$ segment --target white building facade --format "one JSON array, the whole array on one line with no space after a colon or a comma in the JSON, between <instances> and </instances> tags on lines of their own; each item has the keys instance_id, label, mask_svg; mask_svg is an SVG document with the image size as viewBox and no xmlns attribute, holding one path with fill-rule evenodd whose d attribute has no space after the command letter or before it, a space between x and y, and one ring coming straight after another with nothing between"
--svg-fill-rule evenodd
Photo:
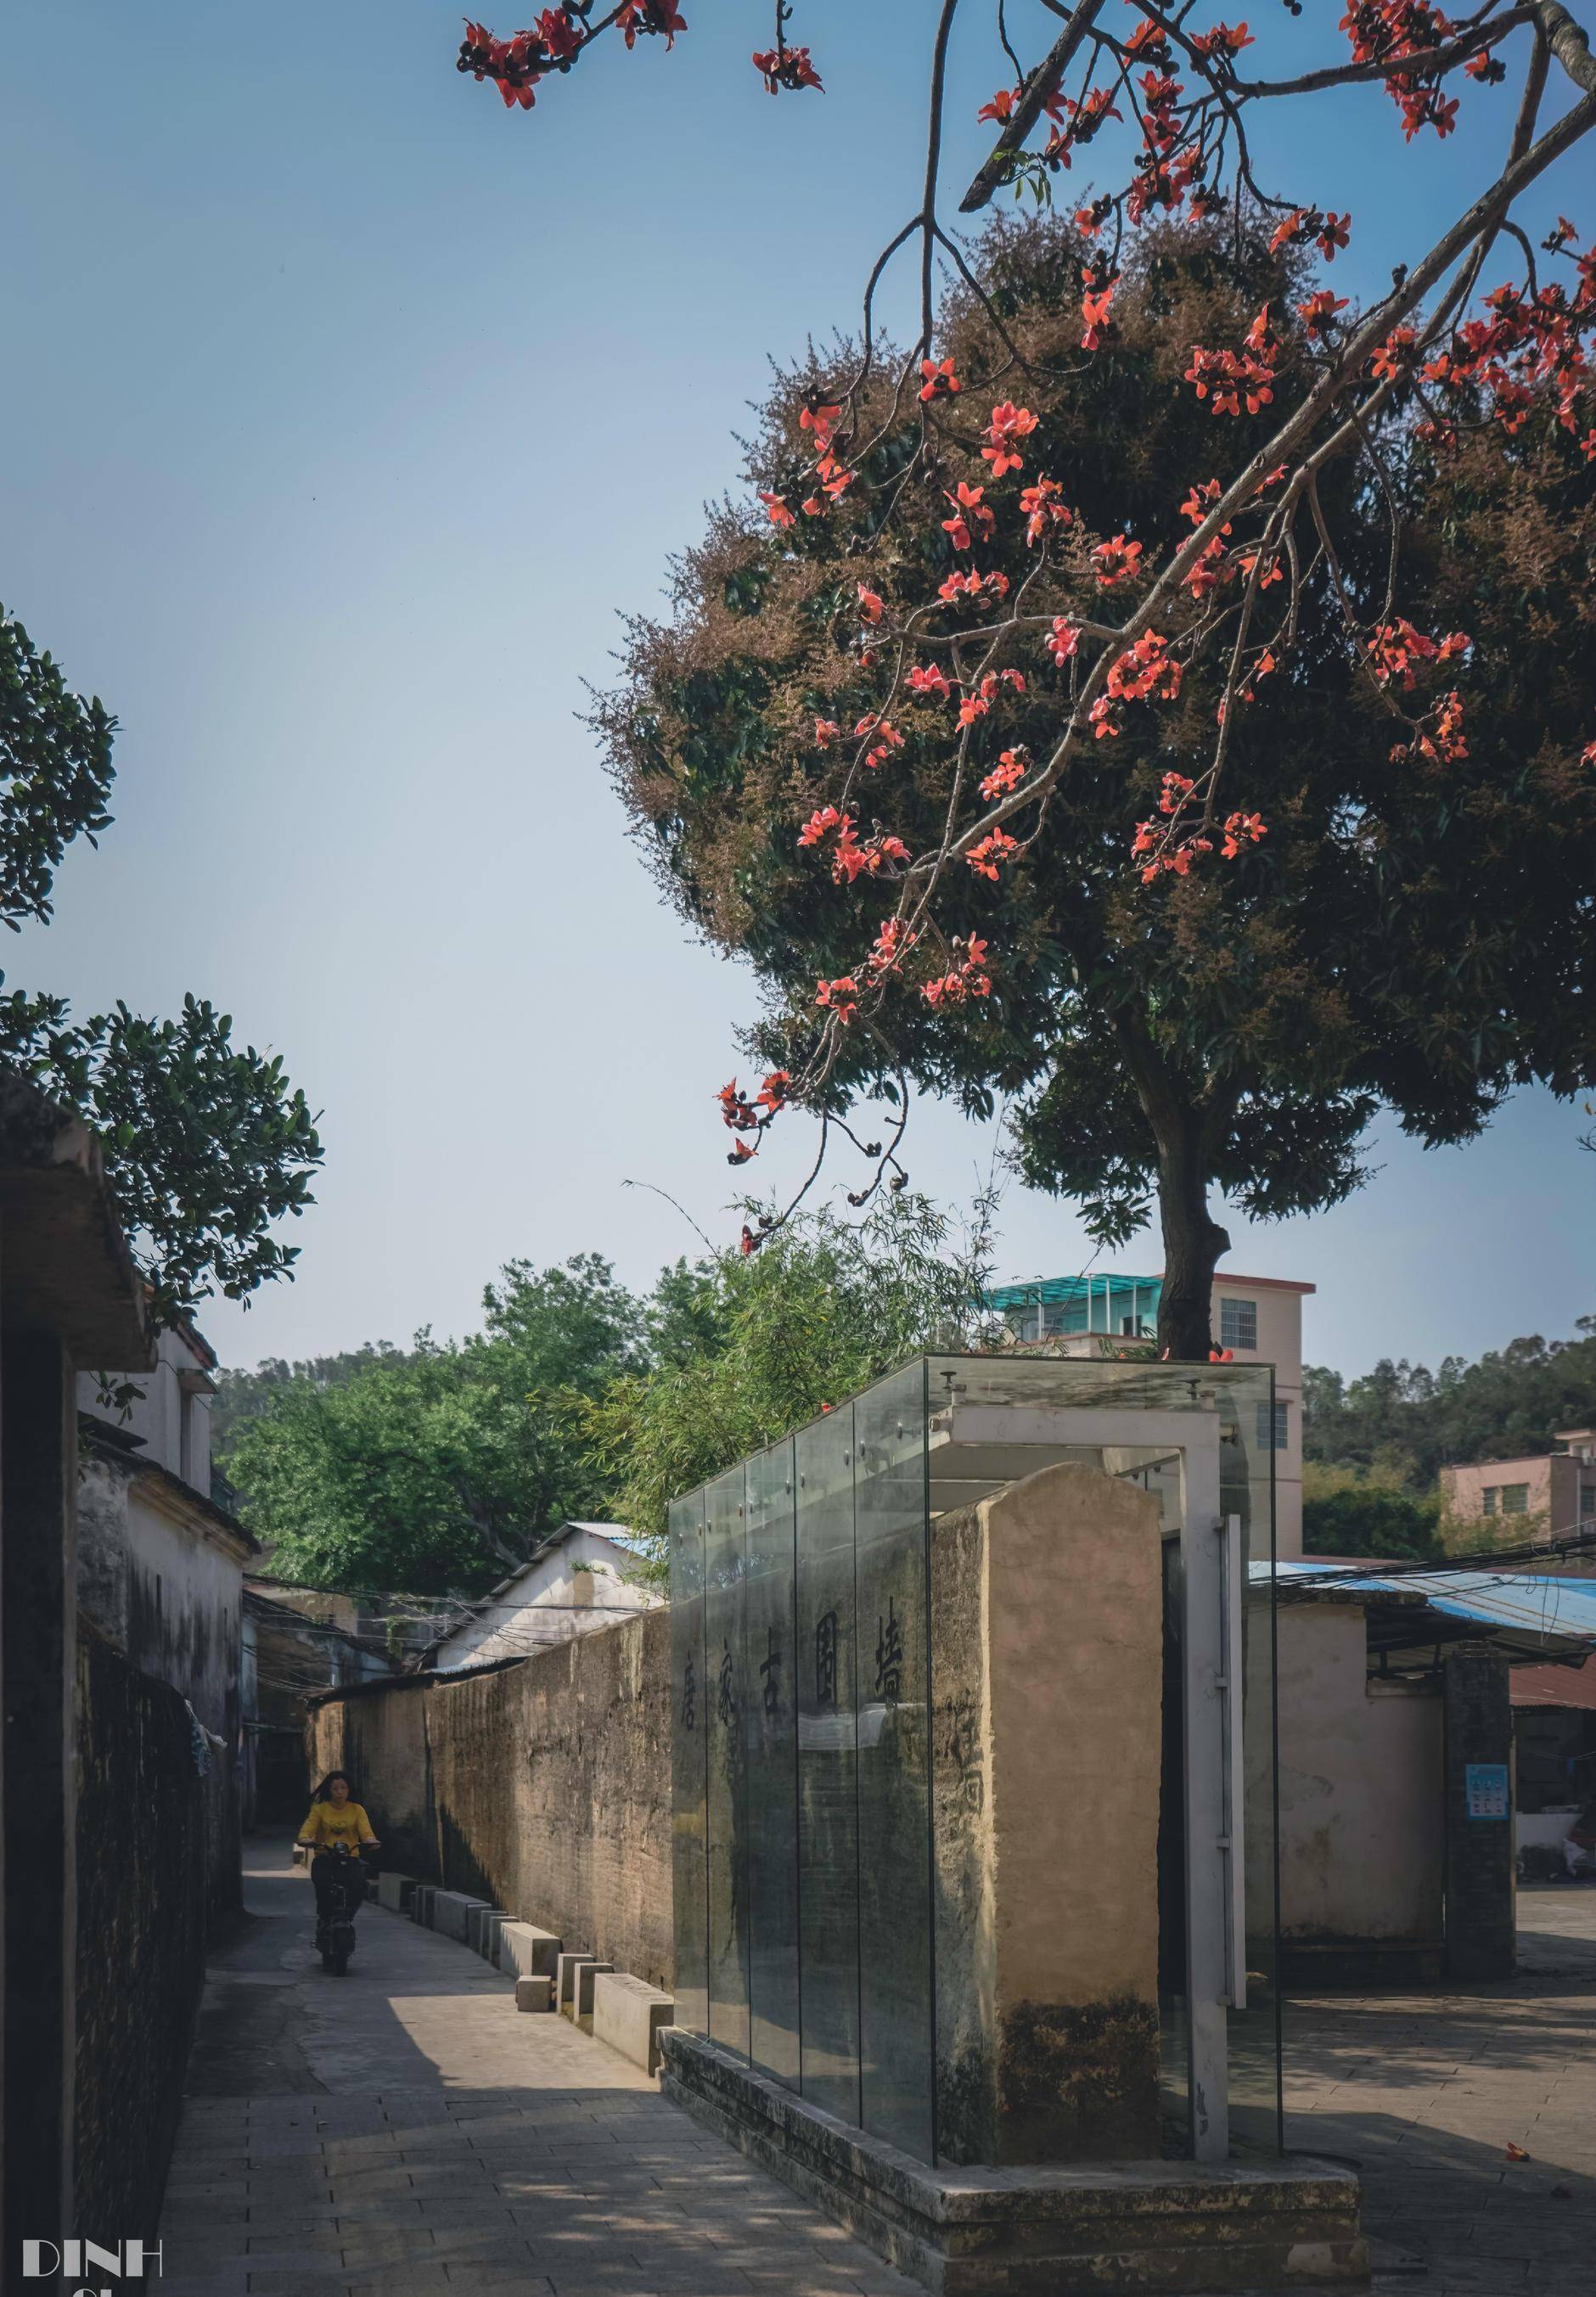
<instances>
[{"instance_id":1,"label":"white building facade","mask_svg":"<svg viewBox=\"0 0 1596 2297\"><path fill-rule=\"evenodd\" d=\"M524 1566L498 1584L433 1647L427 1664L443 1671L525 1654L613 1624L663 1601L662 1591L646 1580L624 1526L574 1521L564 1524Z\"/></svg>"}]
</instances>

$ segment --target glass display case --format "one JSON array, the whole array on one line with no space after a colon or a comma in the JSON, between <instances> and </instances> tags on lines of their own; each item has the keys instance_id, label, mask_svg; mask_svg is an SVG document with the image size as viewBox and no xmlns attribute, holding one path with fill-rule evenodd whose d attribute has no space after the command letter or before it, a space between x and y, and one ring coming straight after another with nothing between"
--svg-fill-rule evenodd
<instances>
[{"instance_id":1,"label":"glass display case","mask_svg":"<svg viewBox=\"0 0 1596 2297\"><path fill-rule=\"evenodd\" d=\"M933 1757L932 1596L939 1522L1040 1469L1066 1461L1139 1486L1156 1498L1164 1561L1162 1782L1156 1874L1165 2152L1205 2159L1280 2150L1273 1757L1274 1575L1274 1520L1269 1367L938 1354L924 1356L674 1503L670 1518L677 2020L827 2112L929 2163L938 2160L934 1778L950 1775ZM1081 1747L1038 1746L1037 1763L1079 1764Z\"/></svg>"}]
</instances>

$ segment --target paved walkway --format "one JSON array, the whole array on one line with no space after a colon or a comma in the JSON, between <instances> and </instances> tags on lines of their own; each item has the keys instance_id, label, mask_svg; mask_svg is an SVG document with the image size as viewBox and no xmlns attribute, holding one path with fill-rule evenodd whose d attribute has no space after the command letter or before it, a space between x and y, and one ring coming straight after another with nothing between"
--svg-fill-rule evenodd
<instances>
[{"instance_id":1,"label":"paved walkway","mask_svg":"<svg viewBox=\"0 0 1596 2297\"><path fill-rule=\"evenodd\" d=\"M1519 1972L1513 1980L1459 1992L1431 1990L1400 1996L1326 1996L1289 2007L1285 2032L1289 2144L1355 2163L1365 2182L1365 2230L1380 2243L1379 2262L1401 2252L1409 2269L1378 2275L1376 2290L1421 2297L1589 2297L1596 2289L1596 1884L1535 1887L1519 1893ZM1530 2156L1519 2163L1506 2154L1511 2142Z\"/></svg>"},{"instance_id":2,"label":"paved walkway","mask_svg":"<svg viewBox=\"0 0 1596 2297\"><path fill-rule=\"evenodd\" d=\"M919 2297L913 2285L662 2098L654 2080L558 2017L516 2014L510 1981L462 1947L371 1905L361 1912L350 1974L334 1980L314 1955L309 1881L257 1844L246 1847L247 1929L213 1958L162 2222L165 2297L404 2297L412 2293L511 2291L532 2297Z\"/></svg>"},{"instance_id":3,"label":"paved walkway","mask_svg":"<svg viewBox=\"0 0 1596 2297\"><path fill-rule=\"evenodd\" d=\"M360 1914L358 1952L345 1980L325 1976L311 1948L311 1899L303 1873L257 1864L245 1871L248 1928L214 1958L163 2221L165 2297L387 2297L465 2290L559 2297L916 2297L915 2286L660 2097L655 2083L559 2018L515 2014L508 1981L462 1947L372 1906ZM1596 1885L1521 1894L1521 1973L1502 1986L1397 1996L1328 1996L1291 2007L1287 2031L1290 2143L1356 2163L1365 2178L1367 2229L1379 2243L1381 2297L1584 2297L1596 2289Z\"/></svg>"}]
</instances>

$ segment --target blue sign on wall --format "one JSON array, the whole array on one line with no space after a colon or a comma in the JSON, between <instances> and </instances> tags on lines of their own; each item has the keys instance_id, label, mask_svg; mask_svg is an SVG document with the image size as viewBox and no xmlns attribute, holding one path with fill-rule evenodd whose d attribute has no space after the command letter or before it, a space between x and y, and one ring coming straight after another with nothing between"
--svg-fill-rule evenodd
<instances>
[{"instance_id":1,"label":"blue sign on wall","mask_svg":"<svg viewBox=\"0 0 1596 2297\"><path fill-rule=\"evenodd\" d=\"M1496 1763L1471 1764L1466 1765L1466 1792L1468 1815L1470 1819L1502 1820L1510 1817L1509 1777L1508 1765Z\"/></svg>"}]
</instances>

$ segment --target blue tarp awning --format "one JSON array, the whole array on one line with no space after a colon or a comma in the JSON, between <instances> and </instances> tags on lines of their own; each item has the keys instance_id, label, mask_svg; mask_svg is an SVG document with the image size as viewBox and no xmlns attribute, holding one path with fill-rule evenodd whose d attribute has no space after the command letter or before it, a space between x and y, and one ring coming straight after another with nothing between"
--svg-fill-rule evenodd
<instances>
[{"instance_id":1,"label":"blue tarp awning","mask_svg":"<svg viewBox=\"0 0 1596 2297\"><path fill-rule=\"evenodd\" d=\"M1488 1642L1509 1657L1528 1659L1581 1659L1596 1647L1596 1580L1501 1569L1366 1570L1354 1564L1305 1559L1276 1565L1280 1595L1303 1599L1319 1592L1354 1594L1364 1600L1370 1613L1370 1650L1389 1655L1463 1640ZM1268 1579L1271 1565L1254 1564L1254 1579Z\"/></svg>"}]
</instances>

